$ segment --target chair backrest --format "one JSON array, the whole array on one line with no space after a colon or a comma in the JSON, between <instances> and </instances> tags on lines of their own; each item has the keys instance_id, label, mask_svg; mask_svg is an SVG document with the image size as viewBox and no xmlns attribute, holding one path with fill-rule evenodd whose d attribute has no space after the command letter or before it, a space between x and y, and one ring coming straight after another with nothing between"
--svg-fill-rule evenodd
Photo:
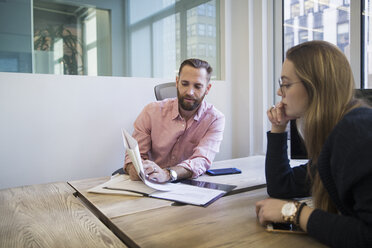
<instances>
[{"instance_id":1,"label":"chair backrest","mask_svg":"<svg viewBox=\"0 0 372 248\"><path fill-rule=\"evenodd\" d=\"M160 84L155 86L154 89L156 100L162 100L168 98L172 98L177 96L176 83L174 82L169 82L171 83L166 83Z\"/></svg>"}]
</instances>

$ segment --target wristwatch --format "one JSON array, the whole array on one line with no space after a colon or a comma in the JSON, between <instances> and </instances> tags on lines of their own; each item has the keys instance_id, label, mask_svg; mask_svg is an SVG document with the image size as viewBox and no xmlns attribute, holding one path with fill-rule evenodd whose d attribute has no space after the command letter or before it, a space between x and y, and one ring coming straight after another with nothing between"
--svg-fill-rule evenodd
<instances>
[{"instance_id":1,"label":"wristwatch","mask_svg":"<svg viewBox=\"0 0 372 248\"><path fill-rule=\"evenodd\" d=\"M170 177L170 181L176 181L178 177L177 172L174 170L170 168L167 168L167 169L169 172Z\"/></svg>"},{"instance_id":2,"label":"wristwatch","mask_svg":"<svg viewBox=\"0 0 372 248\"><path fill-rule=\"evenodd\" d=\"M301 203L292 201L284 204L281 210L283 220L288 223L290 223L295 224L296 218L296 214L298 210L300 204Z\"/></svg>"}]
</instances>

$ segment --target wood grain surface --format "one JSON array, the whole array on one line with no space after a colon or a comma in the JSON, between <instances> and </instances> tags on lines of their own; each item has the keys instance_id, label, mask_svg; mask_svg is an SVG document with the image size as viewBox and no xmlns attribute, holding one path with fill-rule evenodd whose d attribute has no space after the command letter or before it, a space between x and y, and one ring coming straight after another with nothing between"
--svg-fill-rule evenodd
<instances>
[{"instance_id":1,"label":"wood grain surface","mask_svg":"<svg viewBox=\"0 0 372 248\"><path fill-rule=\"evenodd\" d=\"M77 192L79 196L83 201L87 201L93 204L96 209L99 211L94 213L101 218L102 214L109 218L113 218L135 213L149 210L159 208L170 206L173 203L170 201L164 200L140 196L134 196L102 194L90 193L86 191L93 187L108 181L111 177L105 177L103 178L87 179L72 181L68 182Z\"/></svg>"},{"instance_id":2,"label":"wood grain surface","mask_svg":"<svg viewBox=\"0 0 372 248\"><path fill-rule=\"evenodd\" d=\"M255 202L267 197L266 188L224 197L206 208L197 207L189 205L183 206L173 206L134 214L112 219L114 224L141 247L149 247L153 248L160 247L245 247L275 248L302 247L325 247L307 235L299 234L288 234L268 233L257 221L255 210Z\"/></svg>"},{"instance_id":3,"label":"wood grain surface","mask_svg":"<svg viewBox=\"0 0 372 248\"><path fill-rule=\"evenodd\" d=\"M0 247L90 247L127 247L77 199L73 195L74 190L66 183L52 183L54 184L34 185L0 190Z\"/></svg>"}]
</instances>

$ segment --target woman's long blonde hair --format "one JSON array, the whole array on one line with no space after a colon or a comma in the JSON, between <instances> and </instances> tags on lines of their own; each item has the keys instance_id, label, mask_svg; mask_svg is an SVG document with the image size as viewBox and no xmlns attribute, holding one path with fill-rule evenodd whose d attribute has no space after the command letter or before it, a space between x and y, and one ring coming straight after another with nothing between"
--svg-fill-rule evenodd
<instances>
[{"instance_id":1,"label":"woman's long blonde hair","mask_svg":"<svg viewBox=\"0 0 372 248\"><path fill-rule=\"evenodd\" d=\"M328 211L335 212L336 210L331 200L320 179L316 166L322 147L331 131L347 112L354 108L353 99L354 80L350 65L346 57L337 47L330 43L323 41L310 41L298 45L288 50L285 57L294 64L296 74L301 80L308 93L309 99L309 107L303 117L304 122L303 125L304 142L308 153L309 159L308 173L312 182L312 194L314 201L316 207Z\"/></svg>"}]
</instances>

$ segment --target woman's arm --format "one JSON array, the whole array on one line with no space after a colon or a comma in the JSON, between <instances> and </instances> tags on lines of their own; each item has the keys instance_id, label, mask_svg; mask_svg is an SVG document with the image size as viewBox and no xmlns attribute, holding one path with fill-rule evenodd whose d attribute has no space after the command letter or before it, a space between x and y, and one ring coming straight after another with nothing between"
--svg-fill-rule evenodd
<instances>
[{"instance_id":1,"label":"woman's arm","mask_svg":"<svg viewBox=\"0 0 372 248\"><path fill-rule=\"evenodd\" d=\"M289 162L287 151L287 133L274 133L268 132L267 137L268 141L267 146L267 151L265 165L265 170L268 194L272 197L281 198L287 198L304 197L310 195L310 186L309 179L307 175L307 164L291 168Z\"/></svg>"}]
</instances>

